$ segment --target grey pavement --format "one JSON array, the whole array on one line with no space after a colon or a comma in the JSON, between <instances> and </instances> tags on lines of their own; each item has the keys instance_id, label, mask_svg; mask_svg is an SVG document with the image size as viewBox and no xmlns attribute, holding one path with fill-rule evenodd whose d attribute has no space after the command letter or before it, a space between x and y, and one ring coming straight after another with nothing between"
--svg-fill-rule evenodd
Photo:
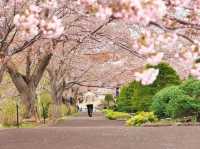
<instances>
[{"instance_id":1,"label":"grey pavement","mask_svg":"<svg viewBox=\"0 0 200 149\"><path fill-rule=\"evenodd\" d=\"M124 126L123 122L113 121L106 120L101 114L97 113L94 118L89 118L84 114L70 119L57 125L50 127L45 128L23 129L12 129L0 130L0 149L200 149L200 127L163 127L138 128L134 127L130 128Z\"/></svg>"}]
</instances>

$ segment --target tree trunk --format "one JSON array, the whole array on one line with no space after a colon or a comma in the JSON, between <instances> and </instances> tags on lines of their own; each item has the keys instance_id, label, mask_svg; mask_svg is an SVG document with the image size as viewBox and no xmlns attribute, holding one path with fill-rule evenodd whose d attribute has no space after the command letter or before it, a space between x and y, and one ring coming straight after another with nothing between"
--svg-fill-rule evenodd
<instances>
[{"instance_id":1,"label":"tree trunk","mask_svg":"<svg viewBox=\"0 0 200 149\"><path fill-rule=\"evenodd\" d=\"M63 78L59 78L58 75L55 74L52 70L48 69L47 69L50 79L51 90L51 94L53 101L54 104L58 105L62 104L62 100L65 87L65 82Z\"/></svg>"},{"instance_id":2,"label":"tree trunk","mask_svg":"<svg viewBox=\"0 0 200 149\"><path fill-rule=\"evenodd\" d=\"M62 84L57 84L56 81L52 81L54 82L51 82L51 93L53 101L53 103L57 105L62 104L62 100L64 91L64 88Z\"/></svg>"},{"instance_id":3,"label":"tree trunk","mask_svg":"<svg viewBox=\"0 0 200 149\"><path fill-rule=\"evenodd\" d=\"M56 89L52 88L51 93L52 93L51 96L52 94L53 103L57 105L60 105L62 102L62 98L63 92L61 91L57 91Z\"/></svg>"},{"instance_id":4,"label":"tree trunk","mask_svg":"<svg viewBox=\"0 0 200 149\"><path fill-rule=\"evenodd\" d=\"M2 82L5 70L6 70L6 68L3 64L0 68L0 84Z\"/></svg>"},{"instance_id":5,"label":"tree trunk","mask_svg":"<svg viewBox=\"0 0 200 149\"><path fill-rule=\"evenodd\" d=\"M30 118L35 117L33 118L37 119L36 112L35 102L36 98L36 90L34 86L29 85L29 88L28 86L27 91L21 92L20 95L23 105L24 104L26 112L25 114L25 118Z\"/></svg>"},{"instance_id":6,"label":"tree trunk","mask_svg":"<svg viewBox=\"0 0 200 149\"><path fill-rule=\"evenodd\" d=\"M35 116L35 109L34 104L35 106L36 92L36 88L33 82L30 81L28 82L25 81L22 75L16 72L15 72L10 68L9 67L9 71L8 71L12 79L12 80L16 87L18 91L21 98L23 105L24 103L26 113L25 114L25 118L30 118L34 116Z\"/></svg>"},{"instance_id":7,"label":"tree trunk","mask_svg":"<svg viewBox=\"0 0 200 149\"><path fill-rule=\"evenodd\" d=\"M51 58L52 54L48 53L42 57L36 67L31 76L30 76L29 72L25 77L23 74L19 73L15 66L11 61L7 63L7 65L6 66L9 73L14 84L17 89L22 100L26 108L26 115L25 113L26 118L30 118L35 117L35 121L36 119L37 121L35 104L36 96L36 89L40 81L47 66ZM26 66L30 67L30 64Z\"/></svg>"}]
</instances>

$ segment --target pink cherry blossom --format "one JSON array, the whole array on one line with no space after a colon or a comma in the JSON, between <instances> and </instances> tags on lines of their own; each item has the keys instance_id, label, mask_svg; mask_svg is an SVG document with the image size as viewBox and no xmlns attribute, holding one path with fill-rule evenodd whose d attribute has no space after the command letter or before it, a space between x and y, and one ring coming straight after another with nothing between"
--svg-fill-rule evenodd
<instances>
[{"instance_id":1,"label":"pink cherry blossom","mask_svg":"<svg viewBox=\"0 0 200 149\"><path fill-rule=\"evenodd\" d=\"M101 6L99 9L99 10L96 14L96 16L104 20L108 17L112 15L112 9L108 7L105 7L105 8Z\"/></svg>"},{"instance_id":2,"label":"pink cherry blossom","mask_svg":"<svg viewBox=\"0 0 200 149\"><path fill-rule=\"evenodd\" d=\"M24 13L20 14L16 14L13 21L16 26L21 32L24 38L29 39L33 38L35 36L40 33L46 38L57 38L63 33L64 29L61 19L58 19L58 17L53 15L51 16L41 15L44 14L48 8L48 12L52 10L53 12L54 10L54 8L57 7L57 0L47 0L40 2L38 6L38 4L32 4L26 9L25 9Z\"/></svg>"},{"instance_id":3,"label":"pink cherry blossom","mask_svg":"<svg viewBox=\"0 0 200 149\"><path fill-rule=\"evenodd\" d=\"M116 18L122 18L126 20L131 20L132 22L146 24L153 20L160 19L166 14L166 9L165 2L162 0L111 0L109 3L109 5L107 7L112 10L112 16ZM101 8L105 8L104 4L99 1L95 0L79 0L79 3L84 5L87 8L93 8L95 7L97 9L93 9L93 10L102 12ZM110 16L109 12L106 16L106 13L104 17L109 16Z\"/></svg>"},{"instance_id":4,"label":"pink cherry blossom","mask_svg":"<svg viewBox=\"0 0 200 149\"><path fill-rule=\"evenodd\" d=\"M159 73L159 69L150 68L143 71L145 72L142 73L137 73L139 72L135 73L135 75L136 81L141 81L141 84L144 85L149 85L153 83L156 79Z\"/></svg>"},{"instance_id":5,"label":"pink cherry blossom","mask_svg":"<svg viewBox=\"0 0 200 149\"><path fill-rule=\"evenodd\" d=\"M148 58L147 59L147 63L153 65L158 65L162 60L164 56L164 53L160 52L162 53L157 53L157 54L152 56Z\"/></svg>"},{"instance_id":6,"label":"pink cherry blossom","mask_svg":"<svg viewBox=\"0 0 200 149\"><path fill-rule=\"evenodd\" d=\"M139 48L139 53L144 54L149 54L157 52L156 51L154 45L155 44L152 44L146 47L147 46L141 46L140 50Z\"/></svg>"}]
</instances>

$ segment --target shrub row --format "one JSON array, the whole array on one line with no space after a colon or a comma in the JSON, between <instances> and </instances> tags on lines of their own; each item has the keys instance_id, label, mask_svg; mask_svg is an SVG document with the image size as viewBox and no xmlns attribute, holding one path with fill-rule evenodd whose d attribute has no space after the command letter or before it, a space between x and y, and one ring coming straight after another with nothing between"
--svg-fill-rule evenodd
<instances>
[{"instance_id":1,"label":"shrub row","mask_svg":"<svg viewBox=\"0 0 200 149\"><path fill-rule=\"evenodd\" d=\"M108 119L113 120L126 120L126 124L129 126L141 126L141 125L146 123L151 122L151 123L157 121L157 117L155 116L153 112L138 112L135 116L131 116L130 114L123 112L116 112L112 110L106 109L107 110L103 110L103 112Z\"/></svg>"},{"instance_id":2,"label":"shrub row","mask_svg":"<svg viewBox=\"0 0 200 149\"><path fill-rule=\"evenodd\" d=\"M197 99L199 92L198 85L200 85L200 81L196 80L188 80L179 86L173 86L165 88L157 93L152 99L153 99L152 107L151 110L155 112L156 115L160 118L164 118L168 117L173 118L181 118L186 116L190 116L199 115L200 109L200 100Z\"/></svg>"},{"instance_id":3,"label":"shrub row","mask_svg":"<svg viewBox=\"0 0 200 149\"><path fill-rule=\"evenodd\" d=\"M132 117L131 116L131 115L127 113L123 112L116 112L112 110L103 110L103 112L108 119L113 120L126 120Z\"/></svg>"},{"instance_id":4,"label":"shrub row","mask_svg":"<svg viewBox=\"0 0 200 149\"><path fill-rule=\"evenodd\" d=\"M48 93L44 92L46 93L41 94L37 103L36 102L36 106L39 118L42 119L43 117L48 118L53 120L58 118L66 116L76 112L76 108L73 106L67 106L63 104L59 105L54 105L52 101L51 97ZM17 121L16 114L17 116L16 105L16 99L6 99L0 103L0 124L7 126L12 126L16 125ZM24 118L26 112L24 107L23 104L19 103L19 122L22 123L22 121Z\"/></svg>"},{"instance_id":5,"label":"shrub row","mask_svg":"<svg viewBox=\"0 0 200 149\"><path fill-rule=\"evenodd\" d=\"M141 126L142 124L156 122L158 120L156 116L155 116L153 112L140 112L138 113L133 117L127 120L127 122L126 122L128 126Z\"/></svg>"}]
</instances>

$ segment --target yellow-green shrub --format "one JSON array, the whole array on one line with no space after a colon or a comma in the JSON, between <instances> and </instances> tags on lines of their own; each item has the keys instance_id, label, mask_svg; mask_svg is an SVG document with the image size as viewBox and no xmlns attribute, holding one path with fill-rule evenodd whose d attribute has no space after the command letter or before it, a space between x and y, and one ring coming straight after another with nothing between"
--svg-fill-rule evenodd
<instances>
[{"instance_id":1,"label":"yellow-green shrub","mask_svg":"<svg viewBox=\"0 0 200 149\"><path fill-rule=\"evenodd\" d=\"M110 112L113 112L113 110L109 109L104 109L103 108L102 113L106 114Z\"/></svg>"},{"instance_id":2,"label":"yellow-green shrub","mask_svg":"<svg viewBox=\"0 0 200 149\"><path fill-rule=\"evenodd\" d=\"M103 112L108 119L113 120L126 120L130 118L132 116L130 114L122 112L116 112L112 110L103 110Z\"/></svg>"},{"instance_id":3,"label":"yellow-green shrub","mask_svg":"<svg viewBox=\"0 0 200 149\"><path fill-rule=\"evenodd\" d=\"M138 114L131 118L127 120L127 125L130 126L140 126L145 123L152 122L153 122L157 121L157 117L155 116L153 112L139 112Z\"/></svg>"},{"instance_id":4,"label":"yellow-green shrub","mask_svg":"<svg viewBox=\"0 0 200 149\"><path fill-rule=\"evenodd\" d=\"M40 94L39 99L37 103L38 110L39 114L39 116L43 118L43 117L47 118L48 116L49 107L53 102L51 97L49 93L48 92L44 92Z\"/></svg>"},{"instance_id":5,"label":"yellow-green shrub","mask_svg":"<svg viewBox=\"0 0 200 149\"><path fill-rule=\"evenodd\" d=\"M63 117L67 115L68 115L69 111L68 107L66 105L62 104L60 105L61 113L61 117Z\"/></svg>"},{"instance_id":6,"label":"yellow-green shrub","mask_svg":"<svg viewBox=\"0 0 200 149\"><path fill-rule=\"evenodd\" d=\"M7 99L2 102L1 101L0 108L0 123L2 123L4 125L9 126L16 125L17 121L17 116L16 105L16 101L12 99ZM24 107L22 104L19 104L19 119L21 123L22 121L22 119L25 112Z\"/></svg>"}]
</instances>

